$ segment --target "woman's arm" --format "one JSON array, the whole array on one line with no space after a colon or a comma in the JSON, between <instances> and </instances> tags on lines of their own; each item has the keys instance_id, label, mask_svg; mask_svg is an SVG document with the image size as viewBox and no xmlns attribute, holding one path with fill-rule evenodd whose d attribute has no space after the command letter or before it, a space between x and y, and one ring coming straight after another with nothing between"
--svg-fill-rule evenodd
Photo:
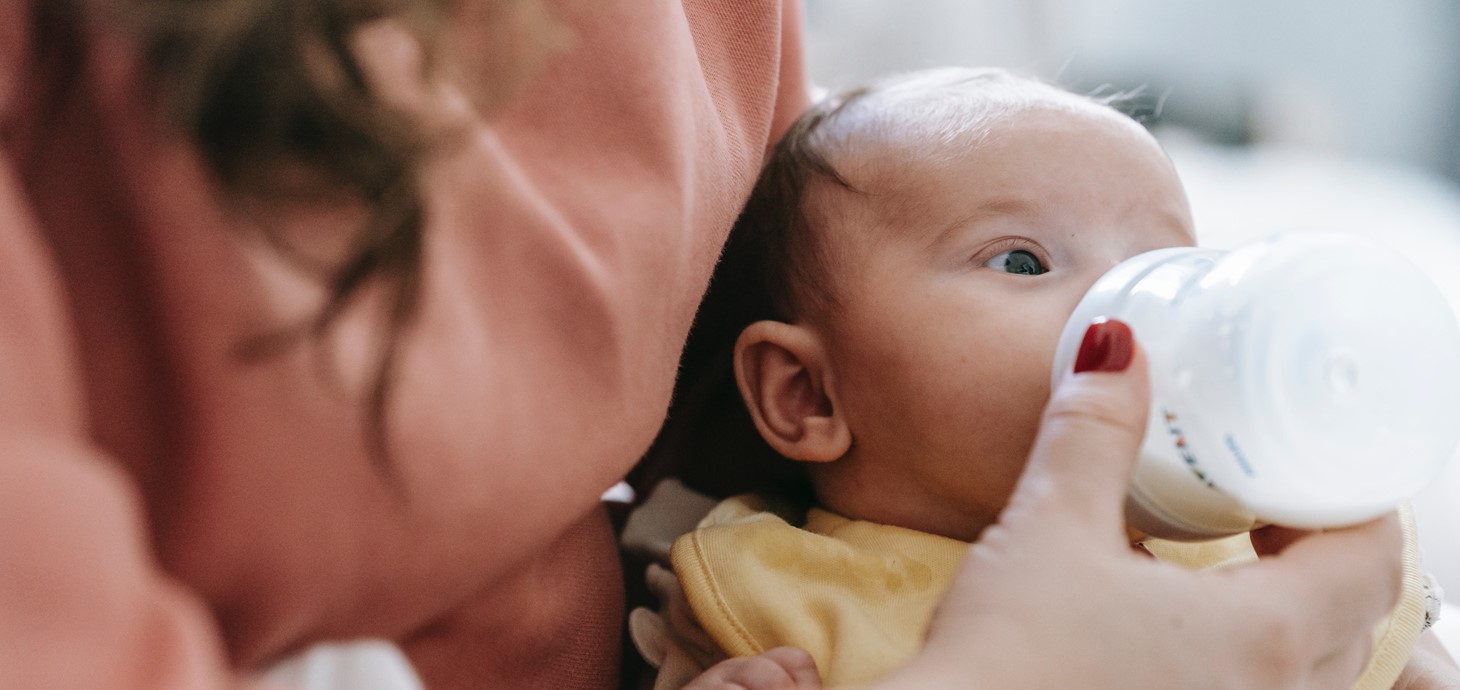
<instances>
[{"instance_id":1,"label":"woman's arm","mask_svg":"<svg viewBox=\"0 0 1460 690\"><path fill-rule=\"evenodd\" d=\"M52 266L39 240L5 156L0 151L0 555L0 690L47 687L181 690L234 688L242 682L228 675L217 631L202 603L162 574L152 558L136 493L129 479L86 443L80 389L76 381L69 325Z\"/></svg>"}]
</instances>

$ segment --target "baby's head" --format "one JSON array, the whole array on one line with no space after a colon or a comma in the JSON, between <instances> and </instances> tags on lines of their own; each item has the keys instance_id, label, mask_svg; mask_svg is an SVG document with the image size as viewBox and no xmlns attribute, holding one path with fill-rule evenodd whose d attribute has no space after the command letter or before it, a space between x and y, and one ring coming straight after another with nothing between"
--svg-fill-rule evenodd
<instances>
[{"instance_id":1,"label":"baby's head","mask_svg":"<svg viewBox=\"0 0 1460 690\"><path fill-rule=\"evenodd\" d=\"M799 119L772 155L736 230L740 250L756 253L775 318L757 321L741 332L733 353L737 384L758 430L769 445L786 458L806 462L819 502L839 514L971 540L1002 511L1031 447L1049 390L1051 360L1061 328L1086 289L1112 265L1147 250L1193 244L1192 222L1183 189L1168 158L1142 126L1104 104L1001 71L946 69L905 76L823 102Z\"/></svg>"}]
</instances>

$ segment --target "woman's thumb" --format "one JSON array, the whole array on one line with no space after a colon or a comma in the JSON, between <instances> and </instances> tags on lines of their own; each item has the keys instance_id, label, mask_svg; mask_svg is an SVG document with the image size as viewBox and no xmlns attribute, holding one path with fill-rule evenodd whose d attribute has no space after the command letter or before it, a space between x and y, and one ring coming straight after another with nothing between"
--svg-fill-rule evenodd
<instances>
[{"instance_id":1,"label":"woman's thumb","mask_svg":"<svg viewBox=\"0 0 1460 690\"><path fill-rule=\"evenodd\" d=\"M1087 328L1073 370L1049 401L1027 466L1002 520L1007 525L1026 512L1039 521L1062 518L1101 532L1123 528L1123 496L1146 429L1149 404L1149 383L1146 358L1126 323L1098 318Z\"/></svg>"}]
</instances>

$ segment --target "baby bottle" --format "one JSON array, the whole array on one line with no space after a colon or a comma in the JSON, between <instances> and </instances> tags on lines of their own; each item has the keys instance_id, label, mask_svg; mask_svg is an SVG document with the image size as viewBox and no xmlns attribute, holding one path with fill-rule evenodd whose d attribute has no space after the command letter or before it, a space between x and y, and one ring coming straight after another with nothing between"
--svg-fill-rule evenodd
<instances>
[{"instance_id":1,"label":"baby bottle","mask_svg":"<svg viewBox=\"0 0 1460 690\"><path fill-rule=\"evenodd\" d=\"M1128 525L1149 535L1170 539L1202 539L1239 533L1267 523L1303 528L1339 527L1368 520L1391 510L1438 475L1460 441L1460 326L1447 299L1417 268L1392 251L1348 235L1294 234L1277 236L1227 251L1183 247L1149 252L1119 263L1092 286L1067 323L1056 350L1052 384L1057 388L1068 376L1085 330L1096 316L1126 321L1149 356L1151 388L1150 415L1139 462L1131 480L1126 507Z\"/></svg>"}]
</instances>

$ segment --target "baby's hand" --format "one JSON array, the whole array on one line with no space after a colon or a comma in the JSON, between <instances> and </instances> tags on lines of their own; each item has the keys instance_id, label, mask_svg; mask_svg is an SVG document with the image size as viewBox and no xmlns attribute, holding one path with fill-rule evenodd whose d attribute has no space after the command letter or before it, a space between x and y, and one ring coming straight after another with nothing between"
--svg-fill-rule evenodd
<instances>
[{"instance_id":1,"label":"baby's hand","mask_svg":"<svg viewBox=\"0 0 1460 690\"><path fill-rule=\"evenodd\" d=\"M779 647L753 657L737 657L716 664L687 685L682 690L820 690L822 686L814 661L808 653L800 649L791 647Z\"/></svg>"}]
</instances>

